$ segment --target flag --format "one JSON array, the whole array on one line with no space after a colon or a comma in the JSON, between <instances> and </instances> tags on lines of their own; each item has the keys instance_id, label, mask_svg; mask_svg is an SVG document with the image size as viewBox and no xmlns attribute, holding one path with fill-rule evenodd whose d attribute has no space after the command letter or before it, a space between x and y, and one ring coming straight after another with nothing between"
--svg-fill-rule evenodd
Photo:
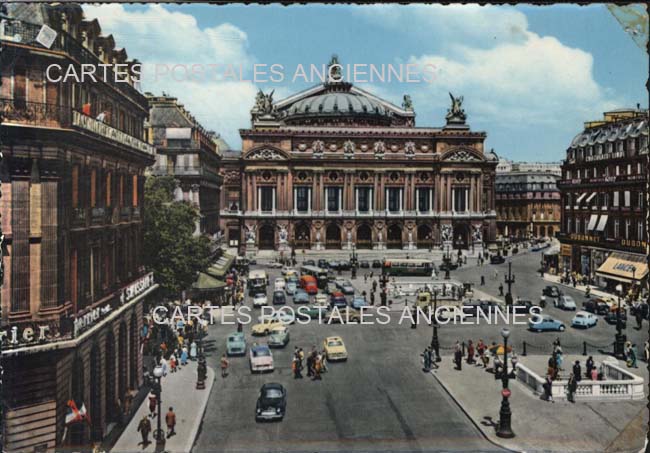
<instances>
[{"instance_id":1,"label":"flag","mask_svg":"<svg viewBox=\"0 0 650 453\"><path fill-rule=\"evenodd\" d=\"M74 400L70 400L66 403L68 407L65 419L65 424L68 425L84 421L91 422L84 403L82 401L81 408L78 409L76 404Z\"/></svg>"}]
</instances>

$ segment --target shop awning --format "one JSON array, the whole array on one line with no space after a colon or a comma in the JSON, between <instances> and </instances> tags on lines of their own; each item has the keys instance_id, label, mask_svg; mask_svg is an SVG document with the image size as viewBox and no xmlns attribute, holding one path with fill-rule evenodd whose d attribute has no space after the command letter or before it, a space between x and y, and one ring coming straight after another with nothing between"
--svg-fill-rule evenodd
<instances>
[{"instance_id":1,"label":"shop awning","mask_svg":"<svg viewBox=\"0 0 650 453\"><path fill-rule=\"evenodd\" d=\"M198 277L196 281L192 286L193 289L201 291L213 291L221 289L225 287L226 283L215 278L210 275L201 272Z\"/></svg>"},{"instance_id":2,"label":"shop awning","mask_svg":"<svg viewBox=\"0 0 650 453\"><path fill-rule=\"evenodd\" d=\"M223 278L229 270L232 263L234 259L234 256L227 254L223 254L223 255L205 271L210 275L217 278Z\"/></svg>"},{"instance_id":3,"label":"shop awning","mask_svg":"<svg viewBox=\"0 0 650 453\"><path fill-rule=\"evenodd\" d=\"M634 280L642 280L648 273L648 268L645 256L620 252L613 252L607 259L598 269L596 273L598 276L628 283Z\"/></svg>"},{"instance_id":4,"label":"shop awning","mask_svg":"<svg viewBox=\"0 0 650 453\"><path fill-rule=\"evenodd\" d=\"M596 231L601 232L599 231L604 231L605 228L607 223L608 217L608 215L602 215L600 218L600 219L596 228Z\"/></svg>"},{"instance_id":5,"label":"shop awning","mask_svg":"<svg viewBox=\"0 0 650 453\"><path fill-rule=\"evenodd\" d=\"M585 193L583 193L577 198L575 203L575 207L579 207L579 205L585 197L587 195L586 191Z\"/></svg>"},{"instance_id":6,"label":"shop awning","mask_svg":"<svg viewBox=\"0 0 650 453\"><path fill-rule=\"evenodd\" d=\"M593 192L595 193L593 193L586 199L586 203L589 204L597 194L597 193Z\"/></svg>"},{"instance_id":7,"label":"shop awning","mask_svg":"<svg viewBox=\"0 0 650 453\"><path fill-rule=\"evenodd\" d=\"M587 228L587 231L592 231L596 226L598 215L594 214L592 214L589 221Z\"/></svg>"}]
</instances>

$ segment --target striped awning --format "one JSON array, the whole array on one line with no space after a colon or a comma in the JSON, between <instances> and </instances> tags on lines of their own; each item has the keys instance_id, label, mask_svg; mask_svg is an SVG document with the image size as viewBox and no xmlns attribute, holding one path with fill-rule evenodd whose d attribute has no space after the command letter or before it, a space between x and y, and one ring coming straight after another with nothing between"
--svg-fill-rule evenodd
<instances>
[{"instance_id":1,"label":"striped awning","mask_svg":"<svg viewBox=\"0 0 650 453\"><path fill-rule=\"evenodd\" d=\"M598 216L597 214L592 214L589 221L587 228L587 231L591 231L596 227Z\"/></svg>"},{"instance_id":2,"label":"striped awning","mask_svg":"<svg viewBox=\"0 0 650 453\"><path fill-rule=\"evenodd\" d=\"M604 231L605 228L607 223L608 217L608 215L602 215L600 218L600 219L596 228L596 231L601 232L599 231Z\"/></svg>"},{"instance_id":3,"label":"striped awning","mask_svg":"<svg viewBox=\"0 0 650 453\"><path fill-rule=\"evenodd\" d=\"M613 252L607 259L598 269L595 273L599 276L628 283L635 281L642 280L648 273L648 268L646 259L643 255L639 255L620 252Z\"/></svg>"}]
</instances>

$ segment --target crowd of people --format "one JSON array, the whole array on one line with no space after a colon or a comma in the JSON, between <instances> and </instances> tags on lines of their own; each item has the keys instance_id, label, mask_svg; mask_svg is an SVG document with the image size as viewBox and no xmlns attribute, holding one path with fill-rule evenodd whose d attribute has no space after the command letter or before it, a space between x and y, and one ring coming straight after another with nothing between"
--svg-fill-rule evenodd
<instances>
[{"instance_id":1,"label":"crowd of people","mask_svg":"<svg viewBox=\"0 0 650 453\"><path fill-rule=\"evenodd\" d=\"M309 377L313 380L322 380L322 373L327 372L327 355L325 351L318 351L315 345L306 357L303 348L295 347L294 350L291 365L294 379L302 379L303 377L302 372L306 364L307 372L307 377Z\"/></svg>"}]
</instances>

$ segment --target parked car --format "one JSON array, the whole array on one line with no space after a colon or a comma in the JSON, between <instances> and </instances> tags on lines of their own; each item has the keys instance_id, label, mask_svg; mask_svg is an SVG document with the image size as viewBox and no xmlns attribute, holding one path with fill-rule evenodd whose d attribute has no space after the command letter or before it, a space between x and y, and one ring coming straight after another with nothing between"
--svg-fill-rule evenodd
<instances>
[{"instance_id":1,"label":"parked car","mask_svg":"<svg viewBox=\"0 0 650 453\"><path fill-rule=\"evenodd\" d=\"M577 327L586 328L593 327L597 325L598 318L595 314L585 311L578 311L572 320L571 326L577 328Z\"/></svg>"},{"instance_id":2,"label":"parked car","mask_svg":"<svg viewBox=\"0 0 650 453\"><path fill-rule=\"evenodd\" d=\"M323 269L327 269L329 266L328 267L328 262L326 259L322 259L322 258L318 260L317 265L319 267Z\"/></svg>"},{"instance_id":3,"label":"parked car","mask_svg":"<svg viewBox=\"0 0 650 453\"><path fill-rule=\"evenodd\" d=\"M298 284L296 280L289 280L286 285L285 290L288 295L294 295L298 288Z\"/></svg>"},{"instance_id":4,"label":"parked car","mask_svg":"<svg viewBox=\"0 0 650 453\"><path fill-rule=\"evenodd\" d=\"M339 309L347 307L347 301L343 293L337 291L337 292L332 293L330 299L330 307L338 307Z\"/></svg>"},{"instance_id":5,"label":"parked car","mask_svg":"<svg viewBox=\"0 0 650 453\"><path fill-rule=\"evenodd\" d=\"M547 315L537 315L532 317L528 324L530 330L538 332L547 331L556 331L563 332L565 329L565 325L559 320L553 318Z\"/></svg>"},{"instance_id":6,"label":"parked car","mask_svg":"<svg viewBox=\"0 0 650 453\"><path fill-rule=\"evenodd\" d=\"M519 298L515 300L512 306L507 308L517 313L526 314L530 314L533 307L540 307L528 299L523 299Z\"/></svg>"},{"instance_id":7,"label":"parked car","mask_svg":"<svg viewBox=\"0 0 650 453\"><path fill-rule=\"evenodd\" d=\"M335 283L336 285L339 289L345 295L352 295L356 292L354 287L349 280L337 280Z\"/></svg>"},{"instance_id":8,"label":"parked car","mask_svg":"<svg viewBox=\"0 0 650 453\"><path fill-rule=\"evenodd\" d=\"M303 261L303 265L308 266L316 266L316 262L312 259L308 259Z\"/></svg>"},{"instance_id":9,"label":"parked car","mask_svg":"<svg viewBox=\"0 0 650 453\"><path fill-rule=\"evenodd\" d=\"M364 297L360 296L355 296L352 301L351 306L355 309L359 309L362 307L368 306L368 304Z\"/></svg>"},{"instance_id":10,"label":"parked car","mask_svg":"<svg viewBox=\"0 0 650 453\"><path fill-rule=\"evenodd\" d=\"M253 302L253 307L259 307L268 305L268 299L265 293L258 293L254 295Z\"/></svg>"},{"instance_id":11,"label":"parked car","mask_svg":"<svg viewBox=\"0 0 650 453\"><path fill-rule=\"evenodd\" d=\"M300 307L297 311L297 315L302 319L316 319L320 318L324 320L328 310L328 306L314 304L314 305Z\"/></svg>"},{"instance_id":12,"label":"parked car","mask_svg":"<svg viewBox=\"0 0 650 453\"><path fill-rule=\"evenodd\" d=\"M490 300L468 300L463 302L461 310L462 314L466 316L478 316L478 309L481 309L486 316L490 316L490 312L495 310L496 307L502 307L494 301Z\"/></svg>"},{"instance_id":13,"label":"parked car","mask_svg":"<svg viewBox=\"0 0 650 453\"><path fill-rule=\"evenodd\" d=\"M359 267L362 268L370 268L370 262L366 260L360 260L359 263Z\"/></svg>"},{"instance_id":14,"label":"parked car","mask_svg":"<svg viewBox=\"0 0 650 453\"><path fill-rule=\"evenodd\" d=\"M554 306L561 309L566 310L576 310L577 308L575 301L571 296L562 296L557 299L554 300Z\"/></svg>"},{"instance_id":15,"label":"parked car","mask_svg":"<svg viewBox=\"0 0 650 453\"><path fill-rule=\"evenodd\" d=\"M327 305L328 301L327 295L322 293L318 293L315 297L314 301L316 305Z\"/></svg>"},{"instance_id":16,"label":"parked car","mask_svg":"<svg viewBox=\"0 0 650 453\"><path fill-rule=\"evenodd\" d=\"M273 294L273 305L282 305L286 304L286 296L283 290L275 290Z\"/></svg>"},{"instance_id":17,"label":"parked car","mask_svg":"<svg viewBox=\"0 0 650 453\"><path fill-rule=\"evenodd\" d=\"M330 295L336 292L339 292L339 290L335 282L333 281L329 282L328 281L326 288L325 287L325 292Z\"/></svg>"},{"instance_id":18,"label":"parked car","mask_svg":"<svg viewBox=\"0 0 650 453\"><path fill-rule=\"evenodd\" d=\"M583 303L583 310L588 311L586 312L593 313L599 315L607 315L610 311L610 307L604 299L598 298L593 298L588 300Z\"/></svg>"},{"instance_id":19,"label":"parked car","mask_svg":"<svg viewBox=\"0 0 650 453\"><path fill-rule=\"evenodd\" d=\"M383 262L380 260L375 259L375 260L372 261L371 267L374 269L378 268L382 268Z\"/></svg>"},{"instance_id":20,"label":"parked car","mask_svg":"<svg viewBox=\"0 0 650 453\"><path fill-rule=\"evenodd\" d=\"M562 292L557 285L546 285L542 292L544 296L553 297L553 298L557 298L561 297L563 293Z\"/></svg>"},{"instance_id":21,"label":"parked car","mask_svg":"<svg viewBox=\"0 0 650 453\"><path fill-rule=\"evenodd\" d=\"M611 310L605 315L604 319L608 324L612 325L616 325L617 321L617 311L615 310ZM627 316L625 311L621 307L620 317L622 328L626 328Z\"/></svg>"},{"instance_id":22,"label":"parked car","mask_svg":"<svg viewBox=\"0 0 650 453\"><path fill-rule=\"evenodd\" d=\"M325 321L328 323L353 323L360 322L361 317L359 311L356 310L347 306L339 309L330 311L325 317Z\"/></svg>"},{"instance_id":23,"label":"parked car","mask_svg":"<svg viewBox=\"0 0 650 453\"><path fill-rule=\"evenodd\" d=\"M276 261L272 261L267 264L267 267L273 269L279 269L283 267L283 264L280 262Z\"/></svg>"},{"instance_id":24,"label":"parked car","mask_svg":"<svg viewBox=\"0 0 650 453\"><path fill-rule=\"evenodd\" d=\"M261 387L259 396L256 405L256 421L278 420L282 420L286 412L287 394L286 390L280 383L266 383Z\"/></svg>"},{"instance_id":25,"label":"parked car","mask_svg":"<svg viewBox=\"0 0 650 453\"><path fill-rule=\"evenodd\" d=\"M277 322L283 325L287 325L295 323L295 316L293 311L278 310L271 313L268 313L258 317L258 321L261 323L269 322Z\"/></svg>"},{"instance_id":26,"label":"parked car","mask_svg":"<svg viewBox=\"0 0 650 453\"><path fill-rule=\"evenodd\" d=\"M328 262L328 268L336 270L339 268L339 262L336 260L331 260L329 261Z\"/></svg>"},{"instance_id":27,"label":"parked car","mask_svg":"<svg viewBox=\"0 0 650 453\"><path fill-rule=\"evenodd\" d=\"M333 337L328 337L324 340L323 345L328 361L347 360L348 358L348 354L344 343L341 337L335 336L331 336Z\"/></svg>"},{"instance_id":28,"label":"parked car","mask_svg":"<svg viewBox=\"0 0 650 453\"><path fill-rule=\"evenodd\" d=\"M288 343L290 339L289 329L285 326L280 327L276 327L270 332L270 336L268 342L268 346L272 348L281 348L285 347Z\"/></svg>"},{"instance_id":29,"label":"parked car","mask_svg":"<svg viewBox=\"0 0 650 453\"><path fill-rule=\"evenodd\" d=\"M302 289L298 289L295 294L294 293L293 300L294 304L309 303L309 297L308 293L304 290Z\"/></svg>"},{"instance_id":30,"label":"parked car","mask_svg":"<svg viewBox=\"0 0 650 453\"><path fill-rule=\"evenodd\" d=\"M252 335L262 336L263 335L268 335L274 328L285 325L284 323L276 318L277 319L266 318L259 323L252 326L251 331Z\"/></svg>"},{"instance_id":31,"label":"parked car","mask_svg":"<svg viewBox=\"0 0 650 453\"><path fill-rule=\"evenodd\" d=\"M250 348L249 356L249 360L250 368L251 372L255 372L274 371L274 366L273 355L268 345L255 345Z\"/></svg>"},{"instance_id":32,"label":"parked car","mask_svg":"<svg viewBox=\"0 0 650 453\"><path fill-rule=\"evenodd\" d=\"M438 266L438 270L441 271L446 271L448 267L449 270L454 270L458 268L458 263L453 261L449 261L448 263L443 262Z\"/></svg>"},{"instance_id":33,"label":"parked car","mask_svg":"<svg viewBox=\"0 0 650 453\"><path fill-rule=\"evenodd\" d=\"M286 282L284 278L279 277L275 279L274 284L274 288L276 291L281 290L279 291L284 291L286 284Z\"/></svg>"},{"instance_id":34,"label":"parked car","mask_svg":"<svg viewBox=\"0 0 650 453\"><path fill-rule=\"evenodd\" d=\"M351 268L351 264L349 260L340 260L339 263L338 269L341 270L350 270Z\"/></svg>"},{"instance_id":35,"label":"parked car","mask_svg":"<svg viewBox=\"0 0 650 453\"><path fill-rule=\"evenodd\" d=\"M490 263L493 264L501 264L505 262L506 261L504 257L505 256L499 255L501 254L497 254L495 255L491 255L490 258Z\"/></svg>"},{"instance_id":36,"label":"parked car","mask_svg":"<svg viewBox=\"0 0 650 453\"><path fill-rule=\"evenodd\" d=\"M245 355L247 347L244 333L240 332L234 332L227 337L226 346L226 354L229 356L241 355Z\"/></svg>"}]
</instances>

